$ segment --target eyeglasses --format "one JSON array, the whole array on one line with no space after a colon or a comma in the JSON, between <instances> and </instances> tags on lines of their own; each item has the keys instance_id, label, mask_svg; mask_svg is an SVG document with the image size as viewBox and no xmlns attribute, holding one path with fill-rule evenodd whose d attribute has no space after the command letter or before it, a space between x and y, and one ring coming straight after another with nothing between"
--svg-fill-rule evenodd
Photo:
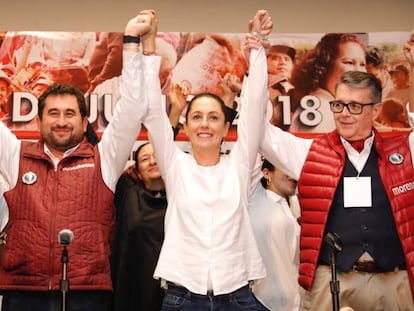
<instances>
[{"instance_id":1,"label":"eyeglasses","mask_svg":"<svg viewBox=\"0 0 414 311\"><path fill-rule=\"evenodd\" d=\"M360 114L362 113L365 106L371 106L377 104L375 103L370 103L364 104L353 101L349 102L350 103L345 103L342 101L336 100L338 101L330 101L330 110L334 113L341 113L345 107L348 109L349 113L356 115Z\"/></svg>"}]
</instances>

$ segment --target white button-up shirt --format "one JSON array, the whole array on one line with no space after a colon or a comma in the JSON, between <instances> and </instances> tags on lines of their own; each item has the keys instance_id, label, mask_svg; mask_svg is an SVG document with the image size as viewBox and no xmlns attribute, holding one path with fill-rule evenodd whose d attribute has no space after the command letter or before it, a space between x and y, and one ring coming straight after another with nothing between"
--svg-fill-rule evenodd
<instances>
[{"instance_id":1,"label":"white button-up shirt","mask_svg":"<svg viewBox=\"0 0 414 311\"><path fill-rule=\"evenodd\" d=\"M300 304L300 297L298 280L298 265L299 241L300 227L289 206L287 200L274 192L266 189L259 183L249 201L249 212L251 221L259 250L263 259L266 269L266 277L254 283L253 290L254 294L259 301L270 310L275 311L290 311L299 310Z\"/></svg>"},{"instance_id":2,"label":"white button-up shirt","mask_svg":"<svg viewBox=\"0 0 414 311\"><path fill-rule=\"evenodd\" d=\"M174 142L170 124L161 103L159 81L158 77L148 78L147 93L149 103L149 114L144 123L149 132L161 173L166 184L168 204L165 221L165 238L154 276L182 285L194 293L205 294L211 288L215 295L229 293L247 284L249 280L264 278L265 272L250 223L247 208L251 174L262 135L267 97L267 69L264 49L251 51L249 76L243 87L242 104L238 126L238 139L229 155L222 156L216 165L207 167L198 165L192 155L182 152Z\"/></svg>"}]
</instances>

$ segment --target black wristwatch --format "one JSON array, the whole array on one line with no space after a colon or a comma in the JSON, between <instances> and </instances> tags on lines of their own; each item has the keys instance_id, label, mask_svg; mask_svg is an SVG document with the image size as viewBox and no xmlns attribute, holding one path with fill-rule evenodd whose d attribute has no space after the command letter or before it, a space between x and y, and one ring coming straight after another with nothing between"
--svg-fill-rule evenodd
<instances>
[{"instance_id":1,"label":"black wristwatch","mask_svg":"<svg viewBox=\"0 0 414 311\"><path fill-rule=\"evenodd\" d=\"M140 36L134 36L128 35L124 35L123 38L123 43L134 43L139 44L141 40L140 41Z\"/></svg>"}]
</instances>

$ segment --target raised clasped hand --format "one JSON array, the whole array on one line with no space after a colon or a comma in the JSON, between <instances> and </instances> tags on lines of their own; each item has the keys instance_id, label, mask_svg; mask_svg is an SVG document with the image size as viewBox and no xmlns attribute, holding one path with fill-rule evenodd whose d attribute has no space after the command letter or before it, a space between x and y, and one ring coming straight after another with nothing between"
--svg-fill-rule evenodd
<instances>
[{"instance_id":1,"label":"raised clasped hand","mask_svg":"<svg viewBox=\"0 0 414 311\"><path fill-rule=\"evenodd\" d=\"M268 11L264 10L258 10L252 20L249 21L249 32L257 34L260 37L266 38L271 32L273 28L273 24L272 19Z\"/></svg>"},{"instance_id":2,"label":"raised clasped hand","mask_svg":"<svg viewBox=\"0 0 414 311\"><path fill-rule=\"evenodd\" d=\"M266 51L270 48L270 44L268 40L268 36L271 32L273 28L273 24L272 19L268 11L264 10L258 10L254 16L253 19L249 21L248 28L249 32L246 36L245 47L245 52L247 57L248 57L250 49L254 48L259 49L262 45Z\"/></svg>"},{"instance_id":3,"label":"raised clasped hand","mask_svg":"<svg viewBox=\"0 0 414 311\"><path fill-rule=\"evenodd\" d=\"M129 20L125 29L125 35L138 36L150 36L153 34L155 35L157 31L157 23L155 10L143 10L135 17Z\"/></svg>"}]
</instances>

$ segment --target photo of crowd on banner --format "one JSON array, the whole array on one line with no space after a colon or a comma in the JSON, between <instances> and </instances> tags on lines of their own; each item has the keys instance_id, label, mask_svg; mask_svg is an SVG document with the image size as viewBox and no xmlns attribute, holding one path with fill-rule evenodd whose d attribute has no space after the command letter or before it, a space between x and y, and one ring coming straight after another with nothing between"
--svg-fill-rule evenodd
<instances>
[{"instance_id":1,"label":"photo of crowd on banner","mask_svg":"<svg viewBox=\"0 0 414 311\"><path fill-rule=\"evenodd\" d=\"M269 36L271 46L267 53L269 102L267 116L271 123L291 132L305 135L329 132L334 129L334 120L328 104L332 100L336 83L343 72L353 70L373 73L381 82L383 89L383 109L376 121L376 128L382 132L410 131L406 108L410 83L410 66L403 55L403 45L410 33L386 33L273 34ZM113 109L119 97L118 89L122 66L122 33L112 32L9 32L5 31L0 34L0 120L17 133L26 132L25 137L35 136L38 126L35 120L37 113L37 98L45 88L55 82L72 84L78 87L86 96L89 104L89 120L97 133L101 133L111 119ZM199 92L211 92L223 98L230 108L239 111L240 102L238 96L248 67L247 58L243 49L244 37L238 34L164 32L157 35L157 54L163 56L159 75L167 109L171 109L169 98L174 90L184 90L188 101ZM238 126L236 117L232 127Z\"/></svg>"}]
</instances>

